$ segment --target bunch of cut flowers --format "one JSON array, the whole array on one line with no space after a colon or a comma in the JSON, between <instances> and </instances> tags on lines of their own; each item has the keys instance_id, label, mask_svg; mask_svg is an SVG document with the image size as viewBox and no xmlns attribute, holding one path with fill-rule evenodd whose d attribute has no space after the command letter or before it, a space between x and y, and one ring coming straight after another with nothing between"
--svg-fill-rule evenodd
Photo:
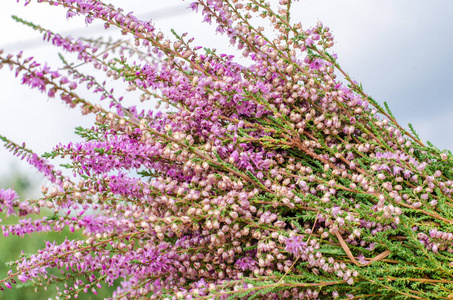
<instances>
[{"instance_id":1,"label":"bunch of cut flowers","mask_svg":"<svg viewBox=\"0 0 453 300\"><path fill-rule=\"evenodd\" d=\"M56 284L59 299L77 298L81 294L96 291L106 285L118 286L111 299L451 299L453 295L453 159L451 153L423 143L412 128L408 131L399 125L387 106L382 107L343 71L331 49L334 43L330 29L319 22L311 29L290 21L291 0L270 4L261 0L199 0L190 5L241 51L248 64L240 64L234 56L197 46L185 33L167 37L152 23L97 0L38 0L43 3L66 8L68 17L85 16L86 24L100 19L107 28L119 28L125 37L117 41L69 38L19 18L15 19L41 33L46 41L62 49L61 68L53 68L21 53L16 55L0 54L0 67L10 68L24 84L87 114L94 114L96 121L91 128L76 128L83 141L60 145L41 156L1 135L6 147L38 169L48 180L39 199L21 201L12 189L0 190L0 207L7 217L15 215L20 218L18 224L2 225L3 234L23 236L29 233L69 230L82 232L83 239L67 239L61 244L50 241L36 254L22 256L10 264L12 270L0 282L6 289L18 284L42 289ZM66 172L50 164L54 158L67 159ZM82 73L80 65L93 66L97 75ZM268 21L268 28L252 25L257 17ZM127 105L123 97L134 95L138 105ZM108 87L112 83L126 88L123 94ZM73 53L77 62L69 62L66 56ZM52 211L51 216L41 216L44 208Z\"/></svg>"}]
</instances>

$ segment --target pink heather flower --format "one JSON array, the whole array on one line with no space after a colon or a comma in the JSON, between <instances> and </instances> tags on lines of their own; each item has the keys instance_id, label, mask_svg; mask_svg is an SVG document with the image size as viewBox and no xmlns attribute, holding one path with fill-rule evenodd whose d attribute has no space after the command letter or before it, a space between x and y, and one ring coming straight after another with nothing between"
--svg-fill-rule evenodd
<instances>
[{"instance_id":1,"label":"pink heather flower","mask_svg":"<svg viewBox=\"0 0 453 300\"><path fill-rule=\"evenodd\" d=\"M390 172L391 172L391 171L390 167L386 164L382 164L380 167L381 172L383 170Z\"/></svg>"},{"instance_id":2,"label":"pink heather flower","mask_svg":"<svg viewBox=\"0 0 453 300\"><path fill-rule=\"evenodd\" d=\"M253 271L256 267L258 265L257 261L256 261L250 257L244 257L239 259L238 259L235 264L238 268L242 270L242 271L249 270Z\"/></svg>"},{"instance_id":3,"label":"pink heather flower","mask_svg":"<svg viewBox=\"0 0 453 300\"><path fill-rule=\"evenodd\" d=\"M189 9L190 7L191 9L196 11L198 14L198 9L199 3L195 2L193 2L189 5Z\"/></svg>"},{"instance_id":4,"label":"pink heather flower","mask_svg":"<svg viewBox=\"0 0 453 300\"><path fill-rule=\"evenodd\" d=\"M325 61L324 61L320 59L317 58L315 59L310 63L310 67L311 69L315 69L317 70L321 68L321 67L325 65Z\"/></svg>"},{"instance_id":5,"label":"pink heather flower","mask_svg":"<svg viewBox=\"0 0 453 300\"><path fill-rule=\"evenodd\" d=\"M405 169L403 172L404 179L405 178L409 178L413 173L409 170Z\"/></svg>"},{"instance_id":6,"label":"pink heather flower","mask_svg":"<svg viewBox=\"0 0 453 300\"><path fill-rule=\"evenodd\" d=\"M398 166L394 166L393 169L393 175L397 176L397 175L404 169Z\"/></svg>"},{"instance_id":7,"label":"pink heather flower","mask_svg":"<svg viewBox=\"0 0 453 300\"><path fill-rule=\"evenodd\" d=\"M357 256L358 260L358 262L362 264L363 265L365 265L369 263L370 262L366 260L364 255L362 254L361 254Z\"/></svg>"},{"instance_id":8,"label":"pink heather flower","mask_svg":"<svg viewBox=\"0 0 453 300\"><path fill-rule=\"evenodd\" d=\"M29 278L26 276L22 274L20 274L19 276L18 274L18 279L22 282L26 282Z\"/></svg>"},{"instance_id":9,"label":"pink heather flower","mask_svg":"<svg viewBox=\"0 0 453 300\"><path fill-rule=\"evenodd\" d=\"M427 165L427 163L425 162L423 162L419 164L417 168L417 170L422 171L424 170Z\"/></svg>"},{"instance_id":10,"label":"pink heather flower","mask_svg":"<svg viewBox=\"0 0 453 300\"><path fill-rule=\"evenodd\" d=\"M0 210L1 212L5 212L7 217L12 215L16 215L16 213L14 209L14 201L18 199L19 197L15 191L11 189L0 189Z\"/></svg>"},{"instance_id":11,"label":"pink heather flower","mask_svg":"<svg viewBox=\"0 0 453 300\"><path fill-rule=\"evenodd\" d=\"M303 236L298 235L300 236L296 236L289 238L288 239L287 237L285 250L290 253L297 257L303 255L307 253L307 245L308 244L303 241Z\"/></svg>"},{"instance_id":12,"label":"pink heather flower","mask_svg":"<svg viewBox=\"0 0 453 300\"><path fill-rule=\"evenodd\" d=\"M432 250L435 254L438 250L438 246L435 242L432 246Z\"/></svg>"},{"instance_id":13,"label":"pink heather flower","mask_svg":"<svg viewBox=\"0 0 453 300\"><path fill-rule=\"evenodd\" d=\"M376 243L372 242L374 243L370 243L369 246L364 249L371 251L374 250Z\"/></svg>"}]
</instances>

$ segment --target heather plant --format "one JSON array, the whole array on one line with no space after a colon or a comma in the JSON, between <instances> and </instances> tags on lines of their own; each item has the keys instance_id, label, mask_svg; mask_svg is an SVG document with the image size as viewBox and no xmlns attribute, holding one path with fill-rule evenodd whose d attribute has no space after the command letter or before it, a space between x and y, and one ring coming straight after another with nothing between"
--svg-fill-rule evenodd
<instances>
[{"instance_id":1,"label":"heather plant","mask_svg":"<svg viewBox=\"0 0 453 300\"><path fill-rule=\"evenodd\" d=\"M29 234L26 238L16 235L6 236L0 235L0 278L6 277L9 269L4 266L19 254L26 255L29 253L34 253L46 245L46 241L54 241L61 244L65 239L65 237L69 237L73 239L82 237L82 231L70 232L69 228L65 227L62 231L55 231L41 232L37 234ZM11 172L8 177L0 177L0 188L13 186L16 192L22 200L39 195L39 191L34 180L26 175L18 172ZM0 299L15 300L26 300L36 298L36 288L30 287L26 288L26 284L18 283L4 295L0 295ZM52 299L57 295L57 291L54 287L46 290L44 288L39 290L39 299ZM98 297L103 299L112 294L116 286L110 286L98 291ZM1 225L12 224L17 224L21 217L19 216L9 216ZM93 299L93 293L90 292L85 294L79 295L79 299ZM52 215L52 213L49 209L45 208L40 212L40 217ZM0 219L4 219L6 213L0 212Z\"/></svg>"},{"instance_id":2,"label":"heather plant","mask_svg":"<svg viewBox=\"0 0 453 300\"><path fill-rule=\"evenodd\" d=\"M76 128L85 141L56 146L43 156L2 136L6 147L38 169L49 180L40 199L19 202L13 189L0 190L1 211L21 218L17 225L3 225L3 234L20 236L34 232L70 230L82 232L83 238L57 243L50 241L36 254L22 256L11 263L12 270L0 281L5 288L20 283L40 289L56 284L60 299L77 298L79 294L118 284L112 299L451 299L453 295L453 185L453 154L423 143L412 128L408 131L398 124L386 105L382 107L342 70L331 48L334 44L330 29L319 22L314 27L304 28L290 19L291 0L281 0L271 4L261 0L198 0L189 6L203 15L206 22L217 24L217 32L226 36L250 63L241 65L234 56L193 45L186 33L167 37L151 23L96 0L38 0L43 3L66 7L68 18L83 14L88 25L95 19L103 20L106 28L117 27L132 42L68 38L16 17L21 22L42 33L47 41L69 53L75 53L78 61L71 63L61 54L64 68L54 69L22 54L0 56L0 66L9 67L23 83L88 114L96 114L96 123L90 128ZM123 96L107 87L106 79L138 93L144 109L124 105ZM91 65L105 75L103 79L80 72L80 64ZM72 175L68 176L49 162L55 158L64 158ZM31 220L31 216L40 214L42 208L52 209L53 216ZM148 104L153 99L166 108L152 110ZM259 16L269 24L267 28L254 24ZM89 98L81 96L84 89L89 91Z\"/></svg>"}]
</instances>

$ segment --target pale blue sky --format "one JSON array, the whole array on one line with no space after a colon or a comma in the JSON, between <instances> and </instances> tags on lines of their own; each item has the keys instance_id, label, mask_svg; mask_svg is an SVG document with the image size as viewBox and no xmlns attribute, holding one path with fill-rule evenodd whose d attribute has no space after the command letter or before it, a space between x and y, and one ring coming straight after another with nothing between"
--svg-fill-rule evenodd
<instances>
[{"instance_id":1,"label":"pale blue sky","mask_svg":"<svg viewBox=\"0 0 453 300\"><path fill-rule=\"evenodd\" d=\"M293 21L300 20L305 28L314 25L318 19L331 28L336 38L336 44L333 49L338 55L340 64L356 80L363 83L364 90L379 102L387 101L402 126L407 127L407 122L412 122L424 141L429 140L440 148L453 149L453 102L451 91L453 84L453 57L453 40L451 36L453 29L453 1L445 0L398 0L307 0L298 2L293 11ZM60 141L65 143L78 138L72 133L77 125L89 126L92 119L80 116L79 111L71 111L54 99L49 100L38 92L22 86L9 70L0 70L1 93L0 100L0 133L18 142L25 142L39 154L49 150ZM86 28L82 18L66 21L64 11L41 4L34 3L23 8L23 0L18 4L13 0L3 0L0 6L0 48L5 48L5 52L16 52L22 47L26 47L25 54L56 64L56 52L50 45L39 42L41 36L10 19L10 15L14 14L59 32L92 36L109 34L98 27ZM200 23L201 17L193 12L182 12L191 1L159 1L117 0L108 2L121 5L126 12L133 11L143 18L155 18L155 23L167 33L171 27L181 33L186 31L196 37L195 44L217 48L222 52L232 52L225 39L214 34L214 27ZM0 149L0 174L7 174L10 166L17 165L21 168L27 168L4 149ZM174 9L175 16L171 17L168 8Z\"/></svg>"}]
</instances>

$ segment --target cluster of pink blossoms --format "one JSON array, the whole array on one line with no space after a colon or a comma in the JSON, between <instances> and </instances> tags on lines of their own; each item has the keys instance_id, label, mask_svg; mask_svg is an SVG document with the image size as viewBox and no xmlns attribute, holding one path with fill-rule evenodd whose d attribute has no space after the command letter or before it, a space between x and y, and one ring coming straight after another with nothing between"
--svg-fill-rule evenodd
<instances>
[{"instance_id":1,"label":"cluster of pink blossoms","mask_svg":"<svg viewBox=\"0 0 453 300\"><path fill-rule=\"evenodd\" d=\"M290 22L291 0L281 0L273 5L261 0L198 0L189 7L203 14L206 22L217 22L216 32L227 36L249 62L248 66L237 63L234 56L195 46L185 33L171 41L151 23L97 0L37 0L67 9L67 18L83 15L87 24L96 19L102 20L107 28L118 27L127 39L116 42L65 38L37 25L15 18L43 34L45 40L69 53L77 54L78 64L93 65L99 75L88 75L62 57L63 67L58 70L22 55L0 55L0 67L9 67L23 83L65 103L72 108L80 107L83 114L96 114L96 123L90 128L76 128L84 142L59 145L41 157L22 145L0 136L8 149L37 168L49 180L40 199L23 201L11 190L0 190L0 211L21 217L19 224L2 226L4 235L63 230L81 231L86 239L49 242L37 254L20 258L11 264L15 267L0 283L9 289L17 280L39 288L57 285L59 299L77 298L80 293L95 292L105 284L118 287L111 299L397 299L450 299L453 280L453 202L451 196L453 178L451 154L423 144L414 133L407 131L339 67L336 55L328 53L334 42L330 29L319 22L309 30ZM123 97L108 87L110 81L122 81L127 91L138 91L142 109L124 104ZM67 176L47 161L57 157L66 159L72 176ZM273 31L251 24L255 17L266 19ZM50 208L55 215L38 219L29 215L40 215L41 208ZM150 99L165 105L165 110L148 109ZM87 100L79 94L85 87L93 97ZM336 80L340 72L349 84ZM107 109L98 101L108 101ZM59 269L58 276L51 269Z\"/></svg>"}]
</instances>

